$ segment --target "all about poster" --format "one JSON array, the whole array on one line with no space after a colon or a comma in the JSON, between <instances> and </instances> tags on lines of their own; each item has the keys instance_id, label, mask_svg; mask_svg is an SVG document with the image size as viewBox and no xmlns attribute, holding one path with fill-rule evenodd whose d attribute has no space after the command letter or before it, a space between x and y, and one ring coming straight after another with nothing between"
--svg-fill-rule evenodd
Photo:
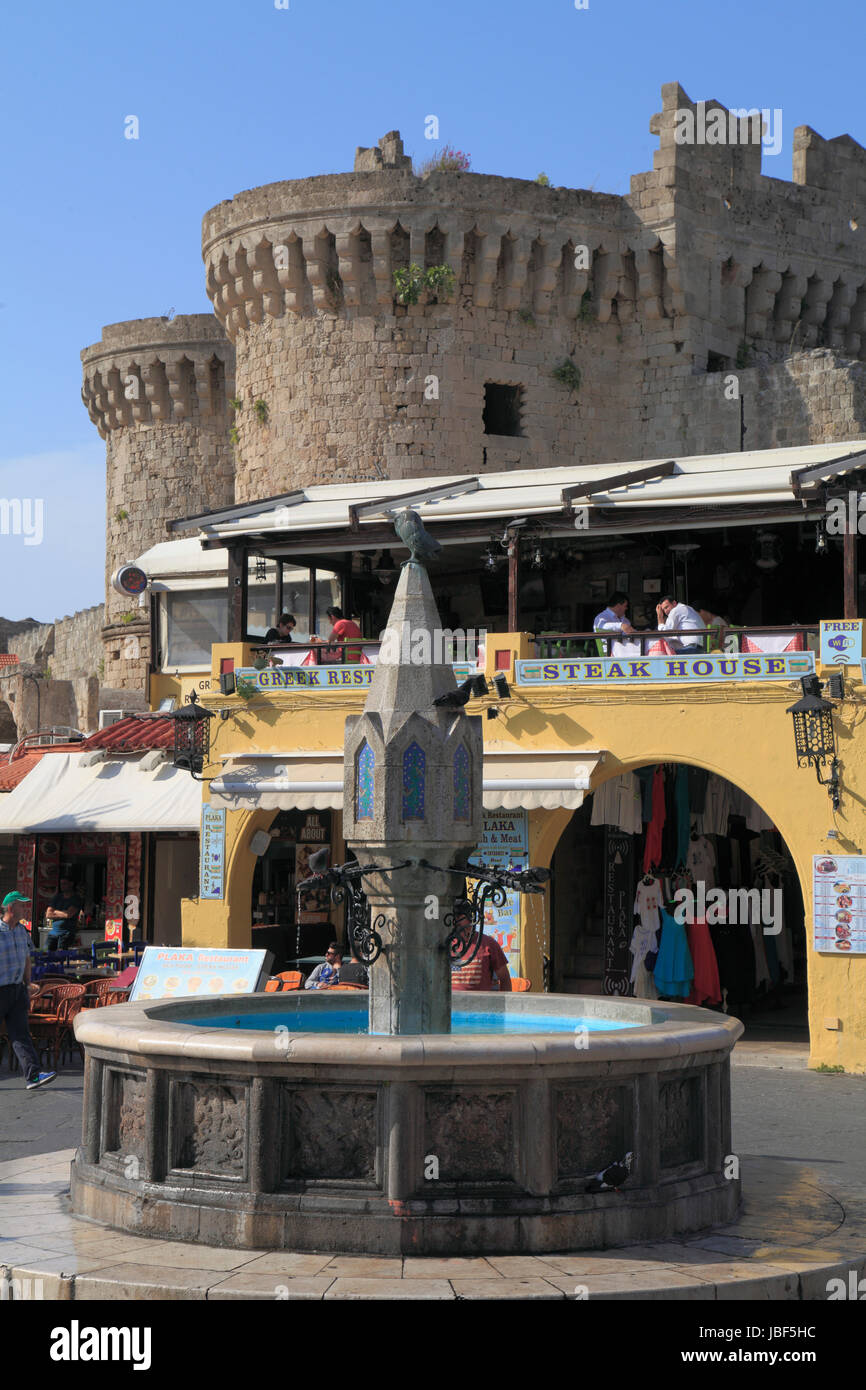
<instances>
[{"instance_id":1,"label":"all about poster","mask_svg":"<svg viewBox=\"0 0 866 1390\"><path fill-rule=\"evenodd\" d=\"M475 858L498 868L525 867L528 861L528 831L526 810L495 812L485 816L482 835ZM484 932L496 939L506 955L510 974L515 977L520 975L520 896L515 890L506 890L505 902L498 908L488 901L485 914ZM541 910L540 904L530 901L529 910Z\"/></svg>"}]
</instances>

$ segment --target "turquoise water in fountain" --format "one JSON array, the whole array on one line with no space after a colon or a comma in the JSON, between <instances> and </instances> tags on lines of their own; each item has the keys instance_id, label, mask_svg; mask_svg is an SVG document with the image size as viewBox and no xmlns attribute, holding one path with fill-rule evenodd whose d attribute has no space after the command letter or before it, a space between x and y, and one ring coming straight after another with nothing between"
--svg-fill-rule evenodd
<instances>
[{"instance_id":1,"label":"turquoise water in fountain","mask_svg":"<svg viewBox=\"0 0 866 1390\"><path fill-rule=\"evenodd\" d=\"M369 1031L366 1003L363 1008L317 1009L302 1008L277 1012L231 1013L175 1019L205 1028L246 1029L260 1031L272 1031L279 1027L295 1032L350 1034L365 1034ZM541 1013L471 1012L461 1010L452 1014L452 1035L482 1034L494 1035L575 1033L580 1030L591 1032L608 1032L638 1026L634 1023L596 1018L584 1018Z\"/></svg>"}]
</instances>

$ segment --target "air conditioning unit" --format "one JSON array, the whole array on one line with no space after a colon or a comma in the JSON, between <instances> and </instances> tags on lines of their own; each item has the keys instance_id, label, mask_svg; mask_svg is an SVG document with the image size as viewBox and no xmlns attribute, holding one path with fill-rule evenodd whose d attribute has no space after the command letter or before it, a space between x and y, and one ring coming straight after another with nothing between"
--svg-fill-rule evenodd
<instances>
[{"instance_id":1,"label":"air conditioning unit","mask_svg":"<svg viewBox=\"0 0 866 1390\"><path fill-rule=\"evenodd\" d=\"M126 717L126 712L122 710L114 710L107 709L99 711L99 718L98 729L101 731Z\"/></svg>"}]
</instances>

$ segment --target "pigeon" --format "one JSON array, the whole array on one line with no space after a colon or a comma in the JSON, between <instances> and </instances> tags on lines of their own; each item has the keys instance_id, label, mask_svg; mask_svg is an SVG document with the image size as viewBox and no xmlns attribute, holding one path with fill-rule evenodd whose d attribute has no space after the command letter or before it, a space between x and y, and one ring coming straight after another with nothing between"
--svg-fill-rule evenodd
<instances>
[{"instance_id":1,"label":"pigeon","mask_svg":"<svg viewBox=\"0 0 866 1390\"><path fill-rule=\"evenodd\" d=\"M312 874L316 875L324 873L327 869L329 865L330 850L329 847L323 847L309 855L308 864L309 869Z\"/></svg>"},{"instance_id":2,"label":"pigeon","mask_svg":"<svg viewBox=\"0 0 866 1390\"><path fill-rule=\"evenodd\" d=\"M449 691L433 700L434 707L453 709L461 708L467 704L472 694L473 677L465 679L455 691Z\"/></svg>"},{"instance_id":3,"label":"pigeon","mask_svg":"<svg viewBox=\"0 0 866 1390\"><path fill-rule=\"evenodd\" d=\"M425 560L439 554L442 548L439 542L427 532L418 514L409 508L398 512L394 520L394 528L398 537L409 550L412 561Z\"/></svg>"},{"instance_id":4,"label":"pigeon","mask_svg":"<svg viewBox=\"0 0 866 1390\"><path fill-rule=\"evenodd\" d=\"M598 1173L587 1183L585 1190L588 1194L612 1190L619 1190L629 1176L631 1169L633 1154L629 1151L622 1161L614 1163Z\"/></svg>"}]
</instances>

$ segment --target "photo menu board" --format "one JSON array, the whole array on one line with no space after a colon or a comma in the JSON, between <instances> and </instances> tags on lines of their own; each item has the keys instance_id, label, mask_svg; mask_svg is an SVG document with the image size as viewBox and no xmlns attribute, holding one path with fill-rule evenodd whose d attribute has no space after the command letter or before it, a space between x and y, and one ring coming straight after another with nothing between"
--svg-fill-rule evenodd
<instances>
[{"instance_id":1,"label":"photo menu board","mask_svg":"<svg viewBox=\"0 0 866 1390\"><path fill-rule=\"evenodd\" d=\"M842 956L866 954L866 857L825 854L813 857L813 893L814 949L818 952Z\"/></svg>"}]
</instances>

